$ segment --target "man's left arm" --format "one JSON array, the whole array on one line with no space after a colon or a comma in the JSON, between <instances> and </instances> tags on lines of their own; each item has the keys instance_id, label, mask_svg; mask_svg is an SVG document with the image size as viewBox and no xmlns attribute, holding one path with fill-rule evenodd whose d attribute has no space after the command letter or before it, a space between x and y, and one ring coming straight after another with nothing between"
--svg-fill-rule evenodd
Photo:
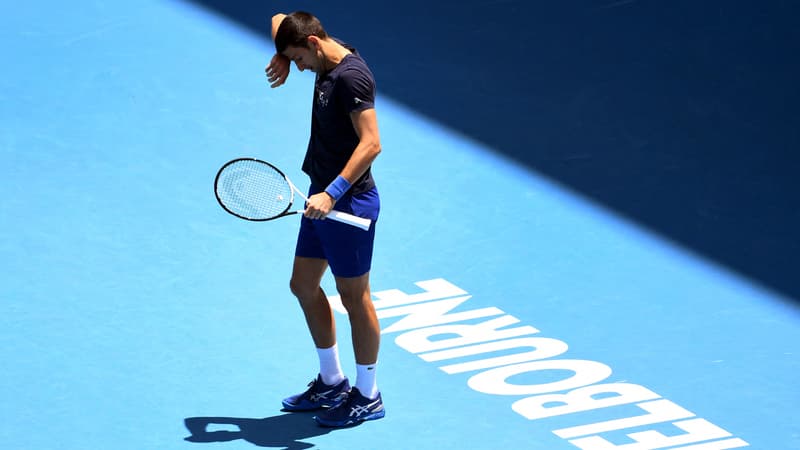
<instances>
[{"instance_id":1,"label":"man's left arm","mask_svg":"<svg viewBox=\"0 0 800 450\"><path fill-rule=\"evenodd\" d=\"M355 130L359 138L359 142L340 175L351 185L359 179L368 169L381 151L381 147L376 112L373 108L351 112L350 116ZM306 216L312 218L322 218L332 210L336 200L327 192L321 192L310 197L306 207Z\"/></svg>"},{"instance_id":2,"label":"man's left arm","mask_svg":"<svg viewBox=\"0 0 800 450\"><path fill-rule=\"evenodd\" d=\"M350 115L355 130L359 138L359 143L342 171L340 175L352 184L360 178L367 170L381 151L380 137L378 128L376 111L373 107L368 109L352 112Z\"/></svg>"}]
</instances>

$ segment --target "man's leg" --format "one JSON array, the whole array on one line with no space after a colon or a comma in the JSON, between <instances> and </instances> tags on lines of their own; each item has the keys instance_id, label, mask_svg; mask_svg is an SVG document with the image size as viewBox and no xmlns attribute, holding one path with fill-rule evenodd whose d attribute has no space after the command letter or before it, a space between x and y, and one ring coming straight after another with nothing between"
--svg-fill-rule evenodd
<instances>
[{"instance_id":1,"label":"man's leg","mask_svg":"<svg viewBox=\"0 0 800 450\"><path fill-rule=\"evenodd\" d=\"M371 297L369 282L369 272L361 276L352 278L336 278L337 287L342 299L342 303L347 310L351 326L352 340L356 362L357 373L355 386L361 394L370 399L376 398L379 392L376 381L376 375L380 338L380 328L376 312Z\"/></svg>"},{"instance_id":2,"label":"man's leg","mask_svg":"<svg viewBox=\"0 0 800 450\"><path fill-rule=\"evenodd\" d=\"M320 349L329 348L336 344L335 323L332 310L325 294L320 286L321 280L328 265L326 260L317 258L295 257L290 284L291 291L297 298L302 309L315 346Z\"/></svg>"},{"instance_id":3,"label":"man's leg","mask_svg":"<svg viewBox=\"0 0 800 450\"><path fill-rule=\"evenodd\" d=\"M295 257L290 286L292 292L298 299L305 316L307 324L319 356L320 368L319 376L313 381L305 392L283 399L284 409L290 411L312 410L327 406L335 406L345 399L350 389L350 385L340 366L336 341L335 323L332 311L325 294L319 285L327 266L326 260L318 258Z\"/></svg>"},{"instance_id":4,"label":"man's leg","mask_svg":"<svg viewBox=\"0 0 800 450\"><path fill-rule=\"evenodd\" d=\"M357 365L357 375L356 384L345 401L336 407L322 411L314 418L320 425L332 427L350 426L368 420L380 419L385 416L384 405L375 381L375 373L378 355L380 336L379 324L369 289L369 272L361 276L352 278L336 277L337 289L348 312L352 331L352 338Z\"/></svg>"},{"instance_id":5,"label":"man's leg","mask_svg":"<svg viewBox=\"0 0 800 450\"><path fill-rule=\"evenodd\" d=\"M364 365L374 364L377 362L380 340L380 327L376 312L371 297L369 282L369 272L359 277L349 278L335 277L337 288L341 297L342 303L348 313L351 326L353 347L357 364Z\"/></svg>"}]
</instances>

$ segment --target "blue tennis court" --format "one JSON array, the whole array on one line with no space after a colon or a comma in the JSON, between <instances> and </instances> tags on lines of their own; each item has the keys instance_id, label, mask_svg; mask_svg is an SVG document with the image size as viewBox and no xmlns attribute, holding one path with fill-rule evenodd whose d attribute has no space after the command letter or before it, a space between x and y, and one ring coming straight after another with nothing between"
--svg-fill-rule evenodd
<instances>
[{"instance_id":1,"label":"blue tennis court","mask_svg":"<svg viewBox=\"0 0 800 450\"><path fill-rule=\"evenodd\" d=\"M691 91L687 109L718 124L741 123L740 127L707 128L674 111L662 112L676 122L622 122L591 107L618 107L639 118L661 107L651 89L660 82L669 98L682 75L703 77L700 58L654 84L623 79L631 98L610 99L614 83L574 90L578 72L565 73L549 90L540 85L555 75L528 69L558 63L573 43L589 49L603 37L541 40L558 35L563 17L579 17L576 25L656 16L660 7L649 2L571 1L559 6L517 1L432 4L417 27L429 31L431 18L454 7L440 31L473 40L501 27L503 15L489 15L483 23L467 23L468 16L483 9L539 18L536 44L529 48L512 39L500 54L520 54L520 61L478 58L474 74L462 70L470 49L443 40L403 51L404 59L392 60L376 50L403 46L403 32L414 33L413 13L363 2L349 12L342 6L290 1L221 11L225 3L158 0L64 3L37 0L2 7L0 33L4 67L0 82L0 156L2 160L0 230L2 310L0 316L0 443L7 449L445 449L799 449L800 310L797 156L797 32L786 29L796 5L769 1L752 15L744 2L712 2L702 7L710 35L749 24L752 42L772 36L780 43L751 73L747 53L736 61L738 89L752 73L762 74L761 95L729 92L761 115L742 122L728 99ZM313 73L293 71L286 86L270 90L262 70L275 50L264 33L271 10L309 9L377 64L377 107L383 150L373 169L383 202L370 281L383 332L377 380L387 407L386 418L347 429L319 428L308 413L282 413L280 399L303 388L317 374L316 352L288 283L299 219L295 216L265 223L245 222L225 213L215 201L212 185L217 169L228 160L246 155L271 160L304 189L308 183L300 168L308 137ZM355 371L346 316L333 295L344 371ZM710 135L729 146L727 154L712 146L669 153L655 142L706 142ZM411 74L453 87L435 98ZM721 180L740 181L746 194L729 201ZM663 18L693 29L692 20L671 9ZM598 165L606 146L613 154L627 165ZM680 47L658 29L664 55ZM598 49L598 74L620 61L606 61ZM758 136L761 144L752 154L739 151ZM678 204L691 206L696 216L675 213ZM555 93L560 87L575 94L565 103ZM371 40L361 36L365 29L383 29ZM332 277L326 275L325 292L336 293Z\"/></svg>"}]
</instances>

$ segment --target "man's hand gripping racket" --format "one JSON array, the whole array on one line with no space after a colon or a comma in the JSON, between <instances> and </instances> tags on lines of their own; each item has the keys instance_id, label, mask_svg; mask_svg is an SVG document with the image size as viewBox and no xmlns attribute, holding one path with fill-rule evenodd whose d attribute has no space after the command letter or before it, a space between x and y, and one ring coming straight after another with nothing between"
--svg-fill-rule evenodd
<instances>
[{"instance_id":1,"label":"man's hand gripping racket","mask_svg":"<svg viewBox=\"0 0 800 450\"><path fill-rule=\"evenodd\" d=\"M309 200L279 169L267 162L252 158L238 158L223 165L217 174L214 185L216 198L225 211L242 219L254 221L265 221L299 213L305 213L303 209L291 211L295 192L305 201ZM368 231L372 220L333 210L325 217Z\"/></svg>"}]
</instances>

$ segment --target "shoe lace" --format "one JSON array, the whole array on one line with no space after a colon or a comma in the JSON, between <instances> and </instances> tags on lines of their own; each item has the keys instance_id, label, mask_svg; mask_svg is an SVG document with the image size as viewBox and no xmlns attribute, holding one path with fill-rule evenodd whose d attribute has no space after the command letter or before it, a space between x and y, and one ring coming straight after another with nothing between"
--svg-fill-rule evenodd
<instances>
[{"instance_id":1,"label":"shoe lace","mask_svg":"<svg viewBox=\"0 0 800 450\"><path fill-rule=\"evenodd\" d=\"M317 392L316 384L316 380L313 380L307 384L307 389L303 394L304 397L309 398L316 394Z\"/></svg>"},{"instance_id":2,"label":"shoe lace","mask_svg":"<svg viewBox=\"0 0 800 450\"><path fill-rule=\"evenodd\" d=\"M346 392L341 392L341 393L337 395L337 399L342 398L343 396L344 400L340 402L329 408L331 411L345 407L349 407L353 400L352 396L351 396Z\"/></svg>"}]
</instances>

